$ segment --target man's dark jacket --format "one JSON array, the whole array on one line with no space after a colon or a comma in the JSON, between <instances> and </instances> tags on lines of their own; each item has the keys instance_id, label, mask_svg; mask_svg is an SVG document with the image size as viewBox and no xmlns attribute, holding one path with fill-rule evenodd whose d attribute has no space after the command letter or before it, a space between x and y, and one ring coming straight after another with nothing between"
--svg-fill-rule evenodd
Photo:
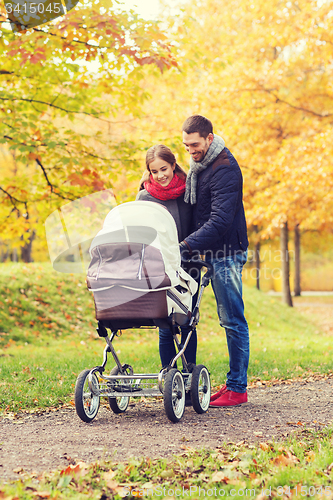
<instances>
[{"instance_id":1,"label":"man's dark jacket","mask_svg":"<svg viewBox=\"0 0 333 500\"><path fill-rule=\"evenodd\" d=\"M242 174L237 161L228 149L226 147L207 168L198 174L196 197L197 202L194 206L192 232L184 241L192 251L198 250L202 253L212 252L213 256L222 257L246 250L248 246L247 229L242 197L243 193L242 187L243 183Z\"/></svg>"}]
</instances>

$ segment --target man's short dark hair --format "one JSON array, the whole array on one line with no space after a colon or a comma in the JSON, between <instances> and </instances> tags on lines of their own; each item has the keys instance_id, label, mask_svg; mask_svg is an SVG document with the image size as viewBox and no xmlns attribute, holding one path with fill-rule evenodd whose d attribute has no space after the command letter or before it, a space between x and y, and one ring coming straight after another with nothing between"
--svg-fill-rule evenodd
<instances>
[{"instance_id":1,"label":"man's short dark hair","mask_svg":"<svg viewBox=\"0 0 333 500\"><path fill-rule=\"evenodd\" d=\"M200 136L206 139L209 134L213 132L213 126L210 120L205 117L201 115L193 115L185 120L182 129L185 133L190 134L198 132Z\"/></svg>"}]
</instances>

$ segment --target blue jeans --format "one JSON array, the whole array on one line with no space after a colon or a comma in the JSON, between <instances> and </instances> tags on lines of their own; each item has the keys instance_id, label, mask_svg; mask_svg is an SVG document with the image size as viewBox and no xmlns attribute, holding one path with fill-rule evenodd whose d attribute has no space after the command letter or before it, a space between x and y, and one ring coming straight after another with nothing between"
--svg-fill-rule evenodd
<instances>
[{"instance_id":1,"label":"blue jeans","mask_svg":"<svg viewBox=\"0 0 333 500\"><path fill-rule=\"evenodd\" d=\"M167 328L159 328L159 350L162 366L163 367L169 365L171 361L176 354L176 350L171 330ZM195 328L193 332L192 332L190 340L184 353L188 363L196 363L197 338L197 334ZM189 329L188 325L181 327L181 344L183 345L186 339Z\"/></svg>"},{"instance_id":2,"label":"blue jeans","mask_svg":"<svg viewBox=\"0 0 333 500\"><path fill-rule=\"evenodd\" d=\"M212 287L215 295L217 306L217 310L221 327L225 327L229 356L229 370L226 383L227 388L235 392L242 393L246 392L247 384L247 372L249 360L249 331L247 322L244 315L244 305L242 297L242 270L247 258L247 251L221 258L206 256L206 261L212 264L215 272L215 276L212 280Z\"/></svg>"}]
</instances>

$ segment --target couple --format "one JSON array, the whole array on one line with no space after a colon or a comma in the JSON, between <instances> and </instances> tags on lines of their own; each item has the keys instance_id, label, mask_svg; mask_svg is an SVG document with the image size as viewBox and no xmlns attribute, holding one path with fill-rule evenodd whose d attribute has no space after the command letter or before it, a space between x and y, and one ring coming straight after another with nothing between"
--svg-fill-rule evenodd
<instances>
[{"instance_id":1,"label":"couple","mask_svg":"<svg viewBox=\"0 0 333 500\"><path fill-rule=\"evenodd\" d=\"M188 177L177 163L172 151L164 145L156 145L149 149L146 156L146 170L141 181L137 200L155 201L165 206L174 218L177 227L181 251L190 255L198 252L205 255L205 260L213 265L215 273L212 284L217 304L217 310L221 326L225 328L229 355L229 370L226 383L219 391L211 397L210 407L220 407L238 405L247 402L247 371L249 359L249 334L248 327L244 314L244 306L242 298L242 268L246 261L248 242L245 216L242 198L242 175L237 162L225 145L224 140L214 133L211 121L200 115L193 115L185 121L182 128L184 145L191 157ZM160 328L159 337L159 346L162 366L168 365L175 353L175 348L170 330ZM196 363L197 336L194 330L185 352L187 362ZM188 331L183 327L182 336L186 337Z\"/></svg>"}]
</instances>

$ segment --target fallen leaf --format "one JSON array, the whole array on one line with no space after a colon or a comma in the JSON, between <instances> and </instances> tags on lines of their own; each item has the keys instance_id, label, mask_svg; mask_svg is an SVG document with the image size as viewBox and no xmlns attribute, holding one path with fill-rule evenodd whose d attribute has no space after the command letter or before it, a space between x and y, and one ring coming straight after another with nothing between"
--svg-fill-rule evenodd
<instances>
[{"instance_id":1,"label":"fallen leaf","mask_svg":"<svg viewBox=\"0 0 333 500\"><path fill-rule=\"evenodd\" d=\"M299 459L293 455L288 451L287 450L286 455L281 454L276 457L274 457L271 461L274 465L281 466L287 466L299 463Z\"/></svg>"},{"instance_id":2,"label":"fallen leaf","mask_svg":"<svg viewBox=\"0 0 333 500\"><path fill-rule=\"evenodd\" d=\"M164 479L170 478L174 476L174 471L172 470L165 470L160 473L160 477Z\"/></svg>"},{"instance_id":3,"label":"fallen leaf","mask_svg":"<svg viewBox=\"0 0 333 500\"><path fill-rule=\"evenodd\" d=\"M129 491L128 488L123 487L126 485L122 484L118 483L118 482L113 480L109 480L107 487L110 489L115 493L119 495L119 496L123 498L123 497L128 496ZM133 496L135 496L134 493Z\"/></svg>"},{"instance_id":4,"label":"fallen leaf","mask_svg":"<svg viewBox=\"0 0 333 500\"><path fill-rule=\"evenodd\" d=\"M185 445L181 445L180 448L180 449L185 450L189 452L191 452L195 451L193 448Z\"/></svg>"},{"instance_id":5,"label":"fallen leaf","mask_svg":"<svg viewBox=\"0 0 333 500\"><path fill-rule=\"evenodd\" d=\"M115 482L113 479L116 475L117 473L111 469L110 470L110 471L104 473L104 474L103 478L106 483L107 487L111 488L112 490Z\"/></svg>"},{"instance_id":6,"label":"fallen leaf","mask_svg":"<svg viewBox=\"0 0 333 500\"><path fill-rule=\"evenodd\" d=\"M76 467L79 467L79 472L78 470L80 477L81 477L85 476L89 471L89 465L82 461L78 461L80 462L77 462Z\"/></svg>"},{"instance_id":7,"label":"fallen leaf","mask_svg":"<svg viewBox=\"0 0 333 500\"><path fill-rule=\"evenodd\" d=\"M142 484L141 488L142 487L144 489L153 489L155 486L155 484L151 482L149 482Z\"/></svg>"},{"instance_id":8,"label":"fallen leaf","mask_svg":"<svg viewBox=\"0 0 333 500\"><path fill-rule=\"evenodd\" d=\"M13 469L14 474L15 473L19 473L18 474L24 471L25 470L21 467L20 467Z\"/></svg>"},{"instance_id":9,"label":"fallen leaf","mask_svg":"<svg viewBox=\"0 0 333 500\"><path fill-rule=\"evenodd\" d=\"M263 493L260 493L256 498L256 500L267 500L268 497Z\"/></svg>"},{"instance_id":10,"label":"fallen leaf","mask_svg":"<svg viewBox=\"0 0 333 500\"><path fill-rule=\"evenodd\" d=\"M259 444L260 448L264 451L266 452L269 451L270 448L268 444L264 442L263 442Z\"/></svg>"},{"instance_id":11,"label":"fallen leaf","mask_svg":"<svg viewBox=\"0 0 333 500\"><path fill-rule=\"evenodd\" d=\"M232 480L228 480L228 484L233 485L238 485L242 488L245 488L246 484L244 481L240 481L236 479Z\"/></svg>"},{"instance_id":12,"label":"fallen leaf","mask_svg":"<svg viewBox=\"0 0 333 500\"><path fill-rule=\"evenodd\" d=\"M306 458L307 462L309 462L314 461L314 460L316 456L314 451L310 451L306 453Z\"/></svg>"},{"instance_id":13,"label":"fallen leaf","mask_svg":"<svg viewBox=\"0 0 333 500\"><path fill-rule=\"evenodd\" d=\"M113 480L109 480L107 484L108 488L110 488L110 489L115 491L116 489L117 487L118 489L119 484L118 482Z\"/></svg>"},{"instance_id":14,"label":"fallen leaf","mask_svg":"<svg viewBox=\"0 0 333 500\"><path fill-rule=\"evenodd\" d=\"M215 473L214 473L211 478L212 482L223 482L227 484L229 482L229 478L227 477L223 471L219 471Z\"/></svg>"},{"instance_id":15,"label":"fallen leaf","mask_svg":"<svg viewBox=\"0 0 333 500\"><path fill-rule=\"evenodd\" d=\"M80 471L80 466L79 464L75 465L70 464L67 468L63 469L60 473L60 476L65 475L75 475L79 473Z\"/></svg>"}]
</instances>

